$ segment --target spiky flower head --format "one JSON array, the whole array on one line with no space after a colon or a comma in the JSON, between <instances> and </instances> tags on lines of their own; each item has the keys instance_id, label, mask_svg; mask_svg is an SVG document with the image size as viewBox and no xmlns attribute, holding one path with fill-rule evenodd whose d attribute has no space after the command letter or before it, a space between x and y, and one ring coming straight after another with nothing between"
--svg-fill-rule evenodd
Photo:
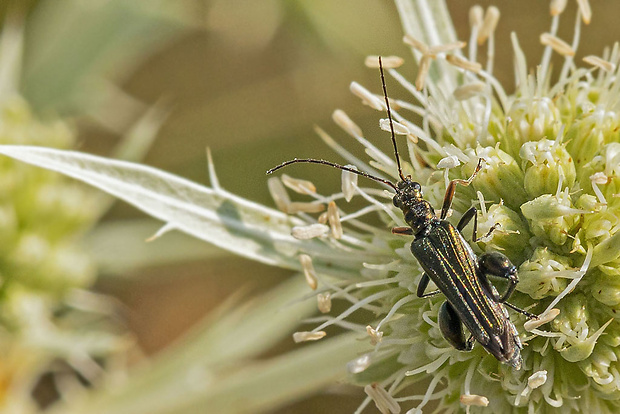
<instances>
[{"instance_id":1,"label":"spiky flower head","mask_svg":"<svg viewBox=\"0 0 620 414\"><path fill-rule=\"evenodd\" d=\"M111 326L102 315L108 313L106 300L86 290L94 282L95 268L89 256L82 251L77 242L81 234L96 218L100 198L78 183L72 182L58 174L29 166L4 157L0 162L0 306L0 367L0 412L37 412L38 407L33 397L43 375L66 363L70 368L63 368L65 379L79 382L78 377L94 382L103 371L93 358L102 358L126 348L129 343L126 339L109 330ZM56 119L44 121L37 118L25 100L15 94L0 96L0 144L43 145L67 149L74 145L76 135L66 122Z\"/></svg>"},{"instance_id":2,"label":"spiky flower head","mask_svg":"<svg viewBox=\"0 0 620 414\"><path fill-rule=\"evenodd\" d=\"M315 198L310 202L292 202L278 178L270 178L270 188L280 208L306 221L293 232L294 238L315 240L329 247L328 253L301 252L299 259L324 315L312 332L297 333L296 340L315 340L325 336L324 330L335 325L366 333L373 350L348 364L351 380L364 386L369 397L359 411L373 400L382 413L398 413L402 407L413 407L409 412L419 412L434 399L445 412L460 412L464 407L473 412L617 412L620 408L620 325L616 319L620 308L620 185L620 118L619 45L605 50L602 57L588 56L584 68L574 61L582 23L591 21L588 1L580 1L573 41L565 42L555 35L565 2L552 2L552 29L539 37L546 50L535 72L530 72L516 35L512 36L517 82L515 94L509 96L493 76L493 34L499 19L499 9L474 7L470 14L471 36L466 54L464 44L448 37L443 45L416 37L415 14L405 1L397 1L406 32L405 41L414 49L420 68L415 82L410 82L395 69L403 61L397 58L383 59L388 74L412 95L408 98L391 96L395 130L398 135L404 173L421 183L426 200L440 208L448 180L469 178L481 157L484 165L469 187L458 187L450 220L455 221L473 204L477 205L480 241L471 244L476 252L501 251L519 268L520 283L509 302L541 316L533 321L518 313L509 313L524 344L522 370L501 363L477 344L470 353L453 349L440 333L437 316L444 297L421 299L415 296L422 270L409 251L409 239L391 234L387 227L406 226L401 213L391 203L392 192L378 189L349 172L342 173L342 192L322 197L289 177L283 183L295 191ZM356 168L384 179L399 180L394 159L380 151L355 123L341 110L334 112L334 121L366 148L369 163L354 157L320 129L321 138ZM385 111L382 94L376 94L353 82L350 89L374 110ZM331 300L347 300L352 306L340 314L331 314ZM350 314L363 309L370 312L367 324L347 321ZM559 73L551 74L550 57L554 52L565 57ZM486 68L477 62L478 44L488 46ZM352 212L346 202L356 195L368 204ZM345 263L360 263L359 273L339 271ZM417 396L412 384L429 381L426 391ZM386 227L371 225L371 213L378 213ZM419 123L410 122L406 113L422 118ZM389 131L389 121L381 120L381 128ZM327 212L315 216L327 204ZM375 57L366 62L376 67ZM463 233L469 239L470 226Z\"/></svg>"}]
</instances>

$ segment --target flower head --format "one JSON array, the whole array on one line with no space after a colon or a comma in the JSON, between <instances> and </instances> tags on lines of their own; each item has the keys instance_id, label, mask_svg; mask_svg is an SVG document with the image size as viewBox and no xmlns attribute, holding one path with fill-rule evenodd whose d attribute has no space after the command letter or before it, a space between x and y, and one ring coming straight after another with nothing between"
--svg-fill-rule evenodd
<instances>
[{"instance_id":1,"label":"flower head","mask_svg":"<svg viewBox=\"0 0 620 414\"><path fill-rule=\"evenodd\" d=\"M419 61L418 79L411 83L392 66L386 72L412 95L409 99L390 97L403 171L421 184L425 200L437 209L442 205L448 180L469 178L482 158L482 168L468 187L457 187L450 218L455 223L472 204L478 205L478 238L472 246L476 253L501 251L518 267L520 282L509 302L542 316L528 323L524 314L509 312L524 345L522 370L501 363L477 344L470 353L454 349L445 339L438 321L443 295L421 300L416 294L422 275L421 267L409 250L410 239L390 233L385 227L409 226L392 202L393 190L378 190L369 182L352 180L352 173L343 173L343 192L326 196L305 192L314 199L301 208L284 193L276 193L277 179L272 177L270 187L281 210L297 213L305 222L296 232L325 244L348 262L360 262L359 273L338 274L338 261L329 262L335 269L324 266L327 259L309 249L300 256L321 304L325 297L350 301L350 307L338 315L321 305L324 315L312 332L327 332L334 325L365 333L374 349L348 365L352 380L365 385L369 397L362 407L373 400L383 413L399 413L399 403L417 412L433 399L448 412L477 409L498 412L550 412L556 409L617 412L620 380L617 346L620 342L620 325L615 318L620 305L620 189L618 174L620 156L619 45L607 50L603 56L583 59L592 67L578 68L574 60L582 20L577 20L572 43L557 38L556 31L563 5L552 2L552 29L540 37L546 51L534 75L530 73L515 34L512 39L516 64L517 91L509 96L492 74L493 34L500 15L496 8L473 8L470 18L472 28L468 54L460 52L466 44L452 40L443 45L427 44L409 31L413 18L399 1L407 35L404 42L412 46ZM370 162L357 159L320 130L321 138L357 169L382 179L400 181L395 159L379 150L355 123L339 110L333 120L365 147ZM350 89L372 108L385 112L383 97L354 82ZM563 55L565 62L554 84L549 60L552 53ZM426 393L412 396L410 385L431 378ZM477 61L477 48L487 42L489 51L485 69ZM359 324L347 321L349 314L366 309L367 323ZM352 211L346 203L354 196L361 197L367 205ZM587 1L581 1L579 15L586 24L591 19ZM319 205L329 205L327 214L313 215ZM381 226L371 225L373 212L381 216ZM422 118L420 124L408 120L405 112ZM390 124L382 120L381 129L388 129ZM320 262L320 271L310 266ZM471 228L462 231L467 239Z\"/></svg>"},{"instance_id":2,"label":"flower head","mask_svg":"<svg viewBox=\"0 0 620 414\"><path fill-rule=\"evenodd\" d=\"M78 381L78 377L93 381L100 377L103 370L93 358L105 358L126 348L131 341L112 332L111 323L92 326L92 315L109 313L107 300L87 290L92 285L95 275L94 264L76 243L77 236L96 218L96 198L83 187L56 174L5 158L0 161L1 188L0 195L0 291L0 306L2 310L0 321L0 363L2 367L0 393L0 411L35 412L37 407L32 397L44 375L57 369L58 364L67 364L68 379ZM0 143L44 145L66 148L74 144L75 134L65 122L58 120L42 121L33 114L28 104L19 95L0 96Z\"/></svg>"}]
</instances>

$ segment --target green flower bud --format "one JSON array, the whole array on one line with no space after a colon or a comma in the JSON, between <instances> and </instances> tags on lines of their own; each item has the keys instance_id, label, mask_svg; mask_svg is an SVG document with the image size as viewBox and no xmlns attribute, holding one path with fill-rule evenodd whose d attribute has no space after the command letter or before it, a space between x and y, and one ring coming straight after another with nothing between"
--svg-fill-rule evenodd
<instances>
[{"instance_id":1,"label":"green flower bud","mask_svg":"<svg viewBox=\"0 0 620 414\"><path fill-rule=\"evenodd\" d=\"M563 334L556 342L554 346L563 358L570 362L582 361L591 355L598 339L608 324L600 326L595 318L591 318L588 310L586 306L587 301L587 297L581 294L574 294L563 299L560 303L560 315L551 322L553 329Z\"/></svg>"},{"instance_id":2,"label":"green flower bud","mask_svg":"<svg viewBox=\"0 0 620 414\"><path fill-rule=\"evenodd\" d=\"M531 235L527 225L518 213L502 204L493 204L487 212L482 211L478 218L478 237L486 235L495 224L499 225L493 232L490 241L482 240L479 244L483 246L485 251L495 250L503 252L512 262L517 264L522 262L531 253L528 251L529 241Z\"/></svg>"},{"instance_id":3,"label":"green flower bud","mask_svg":"<svg viewBox=\"0 0 620 414\"><path fill-rule=\"evenodd\" d=\"M610 143L601 148L598 154L589 162L584 167L580 172L579 179L581 186L600 197L596 190L602 194L608 206L620 206L620 200L617 199L620 192L620 155L620 143Z\"/></svg>"},{"instance_id":4,"label":"green flower bud","mask_svg":"<svg viewBox=\"0 0 620 414\"><path fill-rule=\"evenodd\" d=\"M546 139L535 142L527 142L521 147L520 156L524 163L525 169L525 176L524 181L525 189L530 197L534 198L544 194L555 194L558 190L558 185L562 176L562 189L567 187L571 189L575 181L576 175L575 167L571 157L564 146L557 141L551 141Z\"/></svg>"},{"instance_id":5,"label":"green flower bud","mask_svg":"<svg viewBox=\"0 0 620 414\"><path fill-rule=\"evenodd\" d=\"M547 296L556 296L564 290L568 284L571 278L575 276L577 269L573 269L567 257L550 252L547 248L538 247L534 252L531 258L522 263L518 270L519 278L518 290L529 295L534 299L541 299Z\"/></svg>"},{"instance_id":6,"label":"green flower bud","mask_svg":"<svg viewBox=\"0 0 620 414\"><path fill-rule=\"evenodd\" d=\"M586 212L594 212L599 211L603 207L599 201L596 196L588 194L582 194L575 203L575 207Z\"/></svg>"},{"instance_id":7,"label":"green flower bud","mask_svg":"<svg viewBox=\"0 0 620 414\"><path fill-rule=\"evenodd\" d=\"M2 121L2 128L0 128L0 143L5 144L30 145L40 145L58 148L70 148L75 142L75 134L65 121L55 120L47 122L41 122L33 114L25 100L15 95L10 98L0 102L0 118Z\"/></svg>"},{"instance_id":8,"label":"green flower bud","mask_svg":"<svg viewBox=\"0 0 620 414\"><path fill-rule=\"evenodd\" d=\"M38 208L32 212L31 220L38 223L41 229L45 229L50 238L62 238L76 231L80 231L84 225L92 221L93 217L93 212L97 210L95 204L101 198L75 183L60 182L60 183L42 185L38 187L36 193L32 195L37 201Z\"/></svg>"},{"instance_id":9,"label":"green flower bud","mask_svg":"<svg viewBox=\"0 0 620 414\"><path fill-rule=\"evenodd\" d=\"M61 294L72 288L81 288L89 285L94 279L94 268L89 258L72 247L64 244L56 244L39 234L30 232L22 235L10 256L8 261L9 267L5 275L10 278L12 283L18 283L31 289L56 294Z\"/></svg>"},{"instance_id":10,"label":"green flower bud","mask_svg":"<svg viewBox=\"0 0 620 414\"><path fill-rule=\"evenodd\" d=\"M611 237L616 233L618 224L620 223L620 218L610 210L606 210L597 213L584 215L583 226L584 231L583 235L586 242L589 241L595 245L597 245L601 242Z\"/></svg>"},{"instance_id":11,"label":"green flower bud","mask_svg":"<svg viewBox=\"0 0 620 414\"><path fill-rule=\"evenodd\" d=\"M41 279L39 283L45 287L46 291L57 292L61 295L71 289L76 288L84 288L90 286L94 281L96 275L94 265L89 257L72 246L68 245L60 245L55 246L48 259L45 273L41 271Z\"/></svg>"},{"instance_id":12,"label":"green flower bud","mask_svg":"<svg viewBox=\"0 0 620 414\"><path fill-rule=\"evenodd\" d=\"M592 284L590 288L593 297L600 302L615 309L620 310L620 269L617 265L602 265L597 267L597 268L590 277ZM616 317L620 317L619 313Z\"/></svg>"},{"instance_id":13,"label":"green flower bud","mask_svg":"<svg viewBox=\"0 0 620 414\"><path fill-rule=\"evenodd\" d=\"M559 131L560 123L560 114L553 101L548 96L534 100L528 99L517 99L512 105L509 112L506 115L507 121L506 132L504 136L499 138L504 150L516 158L523 144L529 141L538 141L544 138L549 138L556 137Z\"/></svg>"},{"instance_id":14,"label":"green flower bud","mask_svg":"<svg viewBox=\"0 0 620 414\"><path fill-rule=\"evenodd\" d=\"M618 349L618 336L613 326L609 326L599 340L590 358L579 362L579 366L585 375L591 379L588 385L598 392L611 396L618 393L617 388L615 383L618 377L620 366L618 362L620 359L620 352ZM616 343L616 345L611 345L611 343Z\"/></svg>"},{"instance_id":15,"label":"green flower bud","mask_svg":"<svg viewBox=\"0 0 620 414\"><path fill-rule=\"evenodd\" d=\"M579 170L594 157L605 142L605 138L602 129L597 127L596 120L592 117L587 117L584 119L579 119L569 126L566 132L564 140L567 144L566 148L573 157L576 169Z\"/></svg>"},{"instance_id":16,"label":"green flower bud","mask_svg":"<svg viewBox=\"0 0 620 414\"><path fill-rule=\"evenodd\" d=\"M13 205L7 202L2 202L0 205L0 256L3 256L9 253L12 249L19 232L19 225L16 213Z\"/></svg>"},{"instance_id":17,"label":"green flower bud","mask_svg":"<svg viewBox=\"0 0 620 414\"><path fill-rule=\"evenodd\" d=\"M542 239L558 245L563 245L567 241L570 230L574 227L583 211L573 208L567 191L561 193L557 196L553 195L542 195L533 200L522 205L521 210L523 214L529 221L531 231L537 236Z\"/></svg>"},{"instance_id":18,"label":"green flower bud","mask_svg":"<svg viewBox=\"0 0 620 414\"><path fill-rule=\"evenodd\" d=\"M606 207L602 204L601 204L596 196L588 194L582 194L577 200L575 204L576 208L584 212L582 216L584 221L589 223L595 216L591 213L595 213ZM582 225L573 238L571 252L575 252L580 254L585 255L587 251L587 247L586 230L589 226Z\"/></svg>"},{"instance_id":19,"label":"green flower bud","mask_svg":"<svg viewBox=\"0 0 620 414\"><path fill-rule=\"evenodd\" d=\"M478 147L475 151L471 150L468 153L470 160L463 168L464 172L471 174L475 169L478 163L479 158L485 159L480 170L472 183L475 189L483 193L486 200L498 202L503 201L510 209L517 210L521 204L525 202L528 198L523 186L524 175L518 164L512 156L496 147Z\"/></svg>"},{"instance_id":20,"label":"green flower bud","mask_svg":"<svg viewBox=\"0 0 620 414\"><path fill-rule=\"evenodd\" d=\"M76 232L81 232L94 218L93 213L98 210L92 205L98 200L80 186L70 182L60 175L46 170L30 166L2 157L0 161L0 240L0 262L5 264L0 268L4 283L13 287L6 287L8 293L16 290L17 285L40 292L62 295L69 289L88 286L94 280L94 270L89 258L72 246ZM75 135L67 124L59 120L42 123L33 115L25 101L17 96L0 102L0 143L10 144L41 145L63 148L71 147L75 140Z\"/></svg>"}]
</instances>

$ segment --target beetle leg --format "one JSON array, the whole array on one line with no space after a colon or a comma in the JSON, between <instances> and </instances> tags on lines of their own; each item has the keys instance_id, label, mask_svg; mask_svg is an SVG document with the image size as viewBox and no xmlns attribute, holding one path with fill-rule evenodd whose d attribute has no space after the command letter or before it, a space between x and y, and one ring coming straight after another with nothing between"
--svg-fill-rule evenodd
<instances>
[{"instance_id":1,"label":"beetle leg","mask_svg":"<svg viewBox=\"0 0 620 414\"><path fill-rule=\"evenodd\" d=\"M518 282L517 269L504 254L495 251L483 253L479 258L480 279L483 286L496 302L504 303L509 298L514 291ZM488 275L508 280L509 285L503 295L499 296L497 290L493 287L488 279Z\"/></svg>"},{"instance_id":2,"label":"beetle leg","mask_svg":"<svg viewBox=\"0 0 620 414\"><path fill-rule=\"evenodd\" d=\"M465 180L461 179L457 179L450 181L446 190L445 194L440 218L445 219L451 206L455 191L458 184L465 186L468 186L480 170L482 166L483 159L481 157L478 162L477 166L473 173L469 178Z\"/></svg>"},{"instance_id":3,"label":"beetle leg","mask_svg":"<svg viewBox=\"0 0 620 414\"><path fill-rule=\"evenodd\" d=\"M500 223L495 223L483 237L482 235L479 239L477 236L478 223L477 214L477 208L473 206L465 212L459 221L457 225L457 229L460 233L464 229L473 217L474 220L472 238L472 242L477 242L490 236L497 228L501 226Z\"/></svg>"},{"instance_id":4,"label":"beetle leg","mask_svg":"<svg viewBox=\"0 0 620 414\"><path fill-rule=\"evenodd\" d=\"M424 293L424 292L428 286L430 280L429 276L425 273L423 273L423 274L418 285L417 292L417 296L420 298L430 297L440 293L442 292L440 290L436 290L428 293Z\"/></svg>"},{"instance_id":5,"label":"beetle leg","mask_svg":"<svg viewBox=\"0 0 620 414\"><path fill-rule=\"evenodd\" d=\"M496 302L503 303L507 306L531 319L537 319L538 317L506 301L514 291L518 282L518 278L516 268L504 254L497 252L488 252L482 254L479 258L480 279L482 284L485 289L493 298ZM488 279L487 274L509 280L509 285L505 293L500 297L496 289L493 287Z\"/></svg>"},{"instance_id":6,"label":"beetle leg","mask_svg":"<svg viewBox=\"0 0 620 414\"><path fill-rule=\"evenodd\" d=\"M477 232L477 208L473 206L465 212L459 221L457 225L457 229L460 233L465 228L472 218L474 219L473 236L472 240L475 241Z\"/></svg>"},{"instance_id":7,"label":"beetle leg","mask_svg":"<svg viewBox=\"0 0 620 414\"><path fill-rule=\"evenodd\" d=\"M474 231L472 240L473 242L477 242L483 239L485 239L489 237L498 227L502 227L500 223L495 223L489 230L485 235L478 238L476 236L476 231ZM477 230L477 217L476 217L474 225L475 226L475 230Z\"/></svg>"},{"instance_id":8,"label":"beetle leg","mask_svg":"<svg viewBox=\"0 0 620 414\"><path fill-rule=\"evenodd\" d=\"M401 235L413 235L413 229L410 227L395 227L391 229L392 234Z\"/></svg>"},{"instance_id":9,"label":"beetle leg","mask_svg":"<svg viewBox=\"0 0 620 414\"><path fill-rule=\"evenodd\" d=\"M506 302L503 304L509 307L515 311L522 314L531 319L538 319L538 316L524 310L510 303Z\"/></svg>"},{"instance_id":10,"label":"beetle leg","mask_svg":"<svg viewBox=\"0 0 620 414\"><path fill-rule=\"evenodd\" d=\"M445 339L455 348L462 351L472 351L474 344L474 340L473 336L466 340L464 335L462 322L451 304L446 301L441 306L438 315L438 321L440 330Z\"/></svg>"}]
</instances>

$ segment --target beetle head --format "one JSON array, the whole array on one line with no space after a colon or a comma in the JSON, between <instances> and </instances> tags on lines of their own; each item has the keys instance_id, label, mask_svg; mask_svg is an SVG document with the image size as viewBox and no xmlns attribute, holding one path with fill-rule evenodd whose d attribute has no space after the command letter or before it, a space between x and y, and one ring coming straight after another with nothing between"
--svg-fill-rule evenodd
<instances>
[{"instance_id":1,"label":"beetle head","mask_svg":"<svg viewBox=\"0 0 620 414\"><path fill-rule=\"evenodd\" d=\"M413 203L421 201L423 199L423 195L422 190L420 184L410 179L410 176L405 179L397 183L398 190L393 198L393 203L396 207L401 209L405 206L409 206Z\"/></svg>"}]
</instances>

